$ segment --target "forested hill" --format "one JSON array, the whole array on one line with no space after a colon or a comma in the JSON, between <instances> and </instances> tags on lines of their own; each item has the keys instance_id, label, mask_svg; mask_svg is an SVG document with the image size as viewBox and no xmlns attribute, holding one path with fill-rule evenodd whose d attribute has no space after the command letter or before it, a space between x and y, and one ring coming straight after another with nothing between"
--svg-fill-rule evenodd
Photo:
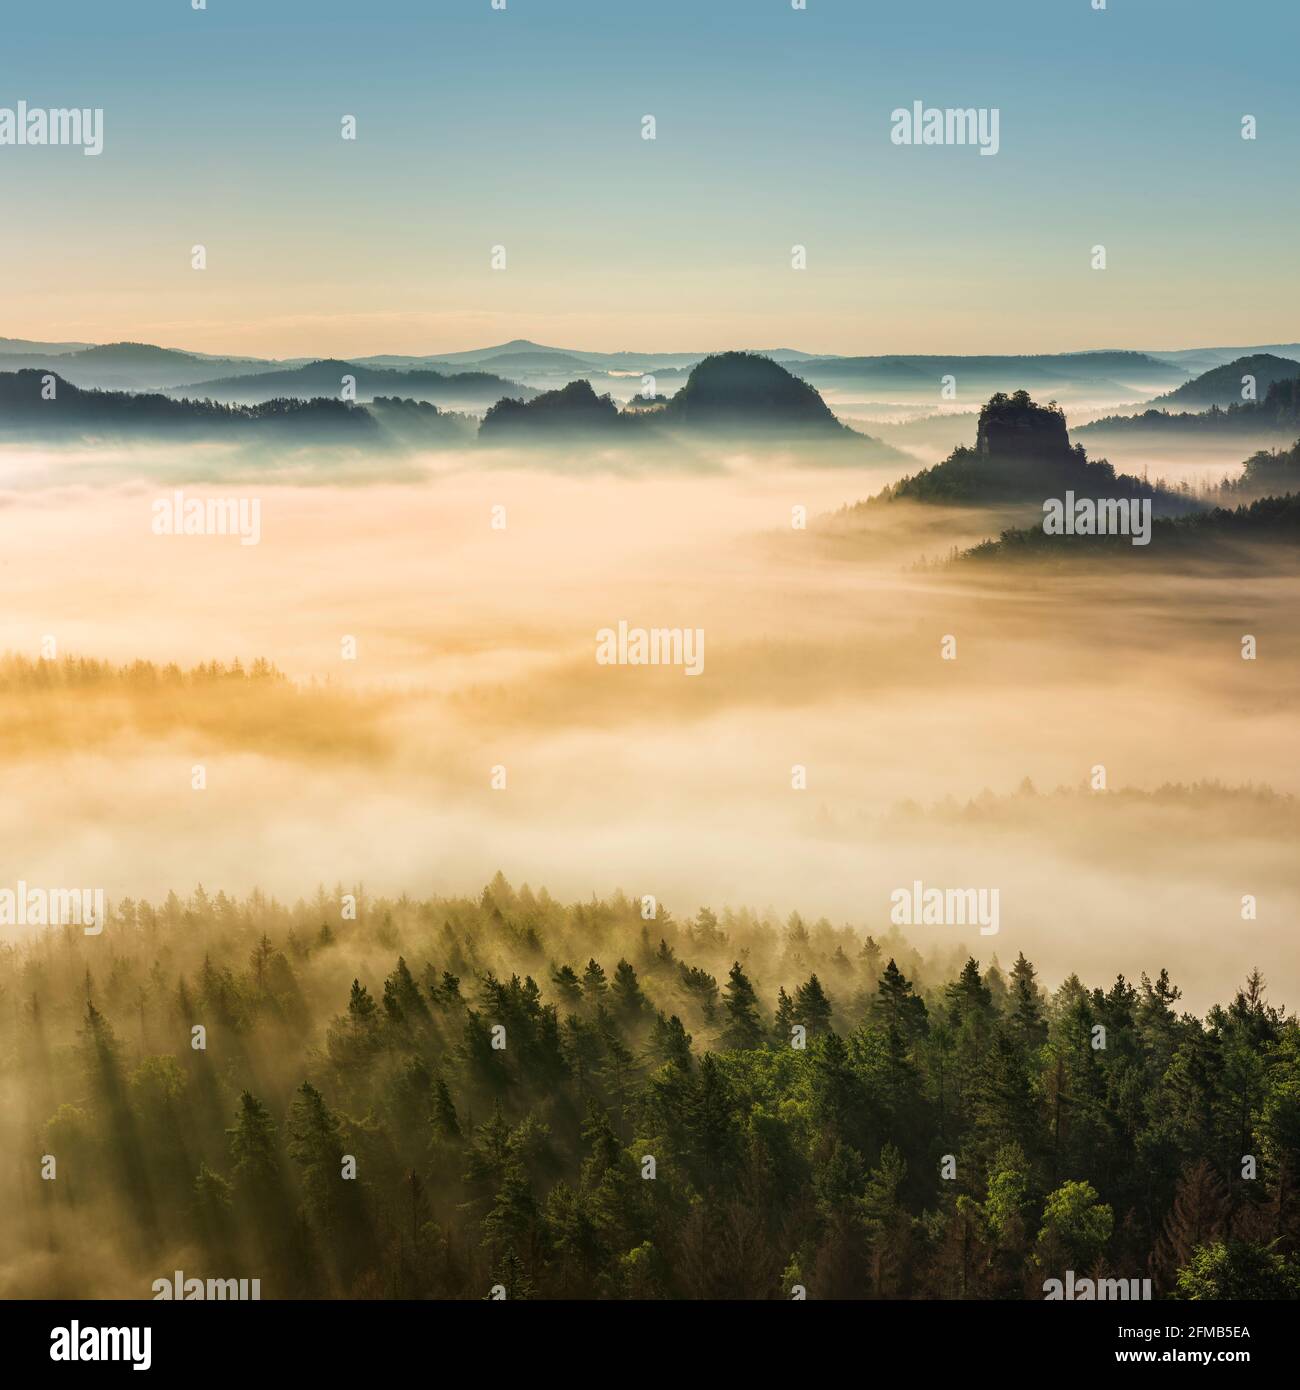
<instances>
[{"instance_id":1,"label":"forested hill","mask_svg":"<svg viewBox=\"0 0 1300 1390\"><path fill-rule=\"evenodd\" d=\"M889 461L901 457L895 450L840 423L815 390L775 362L755 354L725 353L701 361L677 395L621 411L608 394L598 395L586 379L541 393L481 372L444 375L434 372L367 369L342 361L321 361L290 371L240 377L191 387L195 397L81 389L54 373L35 369L0 374L0 434L56 438L99 434L136 437L262 432L274 424L288 442L298 435L316 441L422 444L429 441L467 443L475 436L466 419L441 416L434 403L442 399L475 407L492 399L477 434L490 445L584 441L672 447L682 434L704 442L720 438L807 448L811 460L856 463ZM353 374L358 395L396 387L399 396L376 395L366 405L338 398L345 378ZM223 399L196 398L206 386Z\"/></svg>"},{"instance_id":2,"label":"forested hill","mask_svg":"<svg viewBox=\"0 0 1300 1390\"><path fill-rule=\"evenodd\" d=\"M55 375L35 370L0 375L0 437L61 441L90 438L145 443L155 440L210 439L291 447L305 443L353 448L420 447L434 443L469 444L478 426L473 417L442 411L425 400L378 396L363 406L328 395L311 399L277 397L249 404L117 391L83 390Z\"/></svg>"},{"instance_id":3,"label":"forested hill","mask_svg":"<svg viewBox=\"0 0 1300 1390\"><path fill-rule=\"evenodd\" d=\"M1245 402L1237 401L1224 408L1214 405L1202 411L1174 411L1153 408L1134 416L1106 416L1078 428L1075 433L1090 436L1122 433L1134 430L1151 433L1211 439L1234 433L1252 434L1281 432L1293 436L1300 430L1300 374L1293 378L1272 381L1261 399Z\"/></svg>"},{"instance_id":4,"label":"forested hill","mask_svg":"<svg viewBox=\"0 0 1300 1390\"><path fill-rule=\"evenodd\" d=\"M577 380L557 389L536 394L531 401L507 396L486 410L479 436L487 442L522 442L566 436L623 436L627 423L609 394L597 395L588 380Z\"/></svg>"},{"instance_id":5,"label":"forested hill","mask_svg":"<svg viewBox=\"0 0 1300 1390\"><path fill-rule=\"evenodd\" d=\"M671 397L663 412L667 422L696 429L778 428L784 430L808 430L837 435L848 433L815 389L778 362L754 353L727 352L707 357L693 368L684 386Z\"/></svg>"},{"instance_id":6,"label":"forested hill","mask_svg":"<svg viewBox=\"0 0 1300 1390\"><path fill-rule=\"evenodd\" d=\"M380 368L334 359L326 359L285 370L196 382L170 393L225 401L251 403L286 397L305 399L340 396L345 379L350 379L359 399L365 400L378 395L390 395L459 408L484 407L508 395L530 398L537 394L533 389L485 371L442 372L426 369L402 369Z\"/></svg>"},{"instance_id":7,"label":"forested hill","mask_svg":"<svg viewBox=\"0 0 1300 1390\"><path fill-rule=\"evenodd\" d=\"M357 441L377 432L374 419L362 408L336 399L273 399L257 405L227 405L208 400L176 399L160 394L139 394L120 391L82 390L53 373L32 369L0 374L0 435L57 439L95 434L137 438L267 433L272 431L297 439Z\"/></svg>"},{"instance_id":8,"label":"forested hill","mask_svg":"<svg viewBox=\"0 0 1300 1390\"><path fill-rule=\"evenodd\" d=\"M988 540L962 554L959 559L976 561L1030 559L1041 561L1088 561L1103 557L1108 561L1165 566L1176 556L1195 562L1218 559L1235 561L1250 557L1246 547L1254 547L1257 559L1274 561L1279 553L1275 547L1300 548L1300 496L1264 497L1236 508L1222 507L1175 518L1154 518L1148 543L1136 547L1128 534L1085 535L1047 534L1041 525L1006 529L997 540Z\"/></svg>"},{"instance_id":9,"label":"forested hill","mask_svg":"<svg viewBox=\"0 0 1300 1390\"><path fill-rule=\"evenodd\" d=\"M1081 445L1071 445L1064 415L1055 405L1040 406L1023 389L1009 396L998 392L981 408L975 447L957 447L945 461L904 479L884 491L874 502L908 501L954 505L988 505L1041 503L1044 498L1061 495L1068 490L1088 498L1150 498L1157 513L1190 511L1197 505L1183 494L1119 473L1105 460L1090 461Z\"/></svg>"},{"instance_id":10,"label":"forested hill","mask_svg":"<svg viewBox=\"0 0 1300 1390\"><path fill-rule=\"evenodd\" d=\"M1211 369L1165 394L1154 398L1153 404L1177 404L1183 406L1205 406L1216 405L1223 408L1244 402L1243 392L1248 379L1253 387L1254 397L1264 397L1274 382L1293 382L1300 377L1300 362L1268 353L1244 356L1226 364Z\"/></svg>"},{"instance_id":11,"label":"forested hill","mask_svg":"<svg viewBox=\"0 0 1300 1390\"><path fill-rule=\"evenodd\" d=\"M756 353L728 352L708 357L695 366L681 389L653 407L635 400L621 412L608 394L598 395L588 380L575 381L526 401L503 398L486 413L480 435L487 442L543 442L565 438L654 445L681 436L795 443L824 451L835 449L854 462L891 460L901 457L894 449L841 423L815 390L781 364Z\"/></svg>"},{"instance_id":12,"label":"forested hill","mask_svg":"<svg viewBox=\"0 0 1300 1390\"><path fill-rule=\"evenodd\" d=\"M0 1037L8 1083L30 1117L14 1187L25 1216L0 1232L3 1277L33 1294L147 1297L152 1280L173 1270L260 1278L263 1298L332 1295L483 1299L497 1283L513 1298L782 1298L801 1285L811 1298L1038 1298L1054 1276L1151 1277L1159 1297L1293 1297L1300 1293L1300 1032L1253 977L1203 1019L1184 1013L1170 976L1042 987L1029 960L925 962L901 938L701 909L690 919L619 897L567 906L496 877L477 900L385 901L337 890L288 910L259 894L240 902L202 891L155 906L122 900L101 936L66 928L0 954ZM57 1158L57 1181L41 1181L38 1154Z\"/></svg>"}]
</instances>

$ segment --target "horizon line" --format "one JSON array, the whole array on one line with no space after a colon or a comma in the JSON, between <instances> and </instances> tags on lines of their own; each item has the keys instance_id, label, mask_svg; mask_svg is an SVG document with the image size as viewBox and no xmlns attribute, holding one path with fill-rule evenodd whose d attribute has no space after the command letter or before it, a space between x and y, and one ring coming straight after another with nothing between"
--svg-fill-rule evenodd
<instances>
[{"instance_id":1,"label":"horizon line","mask_svg":"<svg viewBox=\"0 0 1300 1390\"><path fill-rule=\"evenodd\" d=\"M356 361L378 357L418 359L455 358L518 346L577 356L587 353L601 357L646 355L702 358L729 352L744 352L764 356L779 352L796 352L817 360L940 358L1054 357L1116 353L1151 354L1208 351L1246 351L1254 349L1300 345L1300 336L1293 340L1230 344L1211 342L1179 347L1123 347L1115 345L1044 350L973 352L933 350L921 352L905 351L815 352L805 348L785 346L762 348L753 347L721 346L700 350L641 348L595 349L565 347L518 337L469 349L420 352L374 351L343 354L327 350L318 355L300 353L283 356L266 356L246 351L214 351L175 346L147 339L125 338L102 341L76 339L48 340L0 333L0 342L24 342L36 344L36 349L0 351L0 357L31 355L43 348L62 346L61 356L92 348L139 346L186 354L194 357L279 363L337 360Z\"/></svg>"}]
</instances>

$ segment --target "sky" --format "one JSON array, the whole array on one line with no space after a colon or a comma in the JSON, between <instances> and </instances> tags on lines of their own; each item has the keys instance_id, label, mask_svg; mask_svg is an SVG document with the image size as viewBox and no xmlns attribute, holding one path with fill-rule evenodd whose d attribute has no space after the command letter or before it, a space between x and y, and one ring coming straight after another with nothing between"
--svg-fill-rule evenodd
<instances>
[{"instance_id":1,"label":"sky","mask_svg":"<svg viewBox=\"0 0 1300 1390\"><path fill-rule=\"evenodd\" d=\"M1036 0L738 0L505 0L261 0L133 0L129 6L70 0L8 9L0 55L0 106L103 108L104 151L0 145L1 336L53 341L145 341L200 351L286 357L451 352L519 338L586 350L692 351L792 347L819 352L1044 352L1103 347L1167 348L1288 342L1299 337L1300 85L1294 80L1300 4L1286 0ZM891 113L918 100L928 107L997 108L1000 149L893 144ZM192 269L192 246L206 248L207 269ZM1257 139L1241 139L1244 115L1256 118ZM805 246L807 269L791 268L793 246ZM356 117L356 140L340 136L346 115ZM1096 245L1106 247L1106 269L1091 268ZM644 116L655 116L655 140L642 139Z\"/></svg>"}]
</instances>

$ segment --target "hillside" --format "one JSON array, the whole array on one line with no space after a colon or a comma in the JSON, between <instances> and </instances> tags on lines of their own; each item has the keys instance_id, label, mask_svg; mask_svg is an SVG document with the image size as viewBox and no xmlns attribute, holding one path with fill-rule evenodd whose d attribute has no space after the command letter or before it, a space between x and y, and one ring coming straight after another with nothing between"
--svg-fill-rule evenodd
<instances>
[{"instance_id":1,"label":"hillside","mask_svg":"<svg viewBox=\"0 0 1300 1390\"><path fill-rule=\"evenodd\" d=\"M1153 408L1133 416L1106 416L1076 429L1075 435L1109 435L1129 431L1210 439L1229 435L1266 436L1280 432L1292 436L1300 427L1300 376L1272 381L1262 400L1244 403L1236 401L1224 407L1213 405L1202 411L1173 412Z\"/></svg>"},{"instance_id":2,"label":"hillside","mask_svg":"<svg viewBox=\"0 0 1300 1390\"><path fill-rule=\"evenodd\" d=\"M704 358L691 372L685 385L671 398L659 418L662 422L693 429L749 430L759 428L839 434L848 432L813 387L773 360L746 352L728 352Z\"/></svg>"},{"instance_id":3,"label":"hillside","mask_svg":"<svg viewBox=\"0 0 1300 1390\"><path fill-rule=\"evenodd\" d=\"M923 397L937 401L943 380L950 379L963 401L1024 387L1040 394L1064 399L1143 400L1153 390L1180 384L1188 375L1182 368L1140 352L1100 351L1041 355L896 355L885 357L844 357L810 360L799 364L802 376L820 389L853 390L887 398L900 392L905 399Z\"/></svg>"},{"instance_id":4,"label":"hillside","mask_svg":"<svg viewBox=\"0 0 1300 1390\"><path fill-rule=\"evenodd\" d=\"M884 502L909 501L963 506L1037 503L1070 490L1083 497L1151 498L1157 511L1188 511L1195 505L1185 496L1119 473L1105 460L1090 461L1081 445L1070 443L1064 415L1055 405L1039 406L1022 390L1010 396L1000 393L992 397L980 412L975 447L958 447L945 461L902 480L872 500Z\"/></svg>"},{"instance_id":5,"label":"hillside","mask_svg":"<svg viewBox=\"0 0 1300 1390\"><path fill-rule=\"evenodd\" d=\"M138 438L213 435L271 430L292 434L297 440L356 442L375 429L375 421L364 409L330 398L305 401L279 398L255 405L230 405L205 400L175 399L166 395L84 390L54 374L54 399L43 399L44 383L49 373L30 369L13 373L0 373L0 434L25 438L54 438L110 436Z\"/></svg>"},{"instance_id":6,"label":"hillside","mask_svg":"<svg viewBox=\"0 0 1300 1390\"><path fill-rule=\"evenodd\" d=\"M1183 406L1218 406L1223 408L1244 403L1243 391L1245 378L1254 378L1256 398L1263 399L1274 382L1292 381L1300 376L1300 362L1271 354L1240 357L1232 362L1209 370L1173 390L1155 398L1153 404L1177 404Z\"/></svg>"},{"instance_id":7,"label":"hillside","mask_svg":"<svg viewBox=\"0 0 1300 1390\"><path fill-rule=\"evenodd\" d=\"M997 540L988 540L957 556L958 561L1088 561L1102 556L1113 562L1131 558L1134 563L1165 564L1172 553L1184 559L1241 558L1247 546L1258 542L1293 549L1300 546L1300 496L1290 495L1282 497L1268 497L1234 508L1218 508L1177 517L1158 517L1152 521L1149 545L1134 546L1127 535L1049 535L1039 526L1007 529Z\"/></svg>"},{"instance_id":8,"label":"hillside","mask_svg":"<svg viewBox=\"0 0 1300 1390\"><path fill-rule=\"evenodd\" d=\"M74 352L92 346L87 343L78 341L64 342L46 342L27 339L0 337L0 355L6 355L38 353L55 355Z\"/></svg>"},{"instance_id":9,"label":"hillside","mask_svg":"<svg viewBox=\"0 0 1300 1390\"><path fill-rule=\"evenodd\" d=\"M480 438L487 440L540 440L572 435L615 435L625 423L609 395L597 396L589 381L578 380L559 389L536 394L531 401L508 397L500 400L487 411L480 429Z\"/></svg>"},{"instance_id":10,"label":"hillside","mask_svg":"<svg viewBox=\"0 0 1300 1390\"><path fill-rule=\"evenodd\" d=\"M282 365L253 359L217 358L140 343L124 342L78 348L73 351L56 351L58 344L0 357L0 370L16 371L30 369L55 371L65 380L86 390L153 391L186 387L219 370L230 376L253 375Z\"/></svg>"},{"instance_id":11,"label":"hillside","mask_svg":"<svg viewBox=\"0 0 1300 1390\"><path fill-rule=\"evenodd\" d=\"M1296 1028L1253 973L1202 1018L1184 1008L1170 973L1046 986L1022 951L1003 967L955 952L923 956L895 926L871 934L792 914L786 924L707 906L648 924L624 894L569 904L497 876L466 898L376 898L352 921L340 886L290 910L262 891L243 899L205 890L115 902L106 943L76 933L0 955L0 994L20 1002L2 1016L12 1083L38 1099L27 1122L42 1151L59 1155L60 1180L23 1223L25 1288L63 1293L72 1271L100 1297L145 1296L178 1247L191 1267L260 1278L264 1297L476 1298L497 1282L510 1299L788 1299L797 1284L823 1299L1043 1299L1044 1266L1147 1270L1161 1297L1187 1284L1198 1230L1235 1230L1267 1249L1295 1154ZM1294 1297L1300 1270L1293 1255L1249 1264L1256 1298ZM1220 1179L1223 1151L1278 1154L1253 1186ZM935 1159L940 1151L963 1156L960 1202ZM111 1271L80 1255L87 1244L116 1252ZM190 1017L208 1020L204 1050L189 1047ZM352 1155L358 1181L328 1180ZM1068 1125L1052 1099L1069 1085ZM1018 801L1041 816L1043 799L1027 792ZM1243 1112L1241 1073L1254 1088ZM1089 1047L1100 1025L1111 1046Z\"/></svg>"},{"instance_id":12,"label":"hillside","mask_svg":"<svg viewBox=\"0 0 1300 1390\"><path fill-rule=\"evenodd\" d=\"M894 450L841 424L815 390L778 363L756 354L731 351L706 358L693 369L681 389L650 411L635 404L620 413L610 394L599 395L585 378L526 401L503 399L487 412L480 434L483 439L551 440L561 436L599 437L641 444L667 442L671 435L740 438L774 444L811 444L840 448L860 462L866 454L880 460L900 457Z\"/></svg>"},{"instance_id":13,"label":"hillside","mask_svg":"<svg viewBox=\"0 0 1300 1390\"><path fill-rule=\"evenodd\" d=\"M198 381L186 390L217 400L253 402L280 397L314 398L340 395L345 375L353 377L359 401L386 394L428 401L434 404L461 407L486 406L507 396L530 398L536 393L532 389L488 372L474 371L448 374L427 369L402 370L368 367L338 359L322 359L296 368L260 374L253 379L243 376Z\"/></svg>"}]
</instances>

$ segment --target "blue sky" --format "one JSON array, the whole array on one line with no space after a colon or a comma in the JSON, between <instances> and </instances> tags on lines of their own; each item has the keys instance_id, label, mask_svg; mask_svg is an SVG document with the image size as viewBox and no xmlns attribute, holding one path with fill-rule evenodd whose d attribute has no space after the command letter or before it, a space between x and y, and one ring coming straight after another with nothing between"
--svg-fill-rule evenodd
<instances>
[{"instance_id":1,"label":"blue sky","mask_svg":"<svg viewBox=\"0 0 1300 1390\"><path fill-rule=\"evenodd\" d=\"M73 1L7 13L0 62L0 106L102 106L106 148L97 160L69 150L0 147L1 253L30 270L9 293L0 335L45 338L142 338L207 350L280 354L444 351L519 336L587 348L699 349L741 345L849 352L1022 350L1280 341L1300 337L1294 248L1300 200L1300 104L1294 70L1300 15L1296 0L1108 0L1105 12L1082 0L812 0L799 12L785 0L510 0L504 13L484 1L213 0L199 13L184 0ZM891 110L919 99L932 106L999 108L1001 148L993 159L968 148L898 147L889 142ZM807 246L808 270L790 270L791 245ZM193 243L207 246L208 270L189 268ZM1092 245L1107 246L1107 271L1090 270ZM358 117L355 143L338 135L344 113ZM1258 118L1258 140L1240 139L1242 115ZM490 269L492 246L506 246L507 270ZM644 114L656 116L657 140L639 138Z\"/></svg>"}]
</instances>

